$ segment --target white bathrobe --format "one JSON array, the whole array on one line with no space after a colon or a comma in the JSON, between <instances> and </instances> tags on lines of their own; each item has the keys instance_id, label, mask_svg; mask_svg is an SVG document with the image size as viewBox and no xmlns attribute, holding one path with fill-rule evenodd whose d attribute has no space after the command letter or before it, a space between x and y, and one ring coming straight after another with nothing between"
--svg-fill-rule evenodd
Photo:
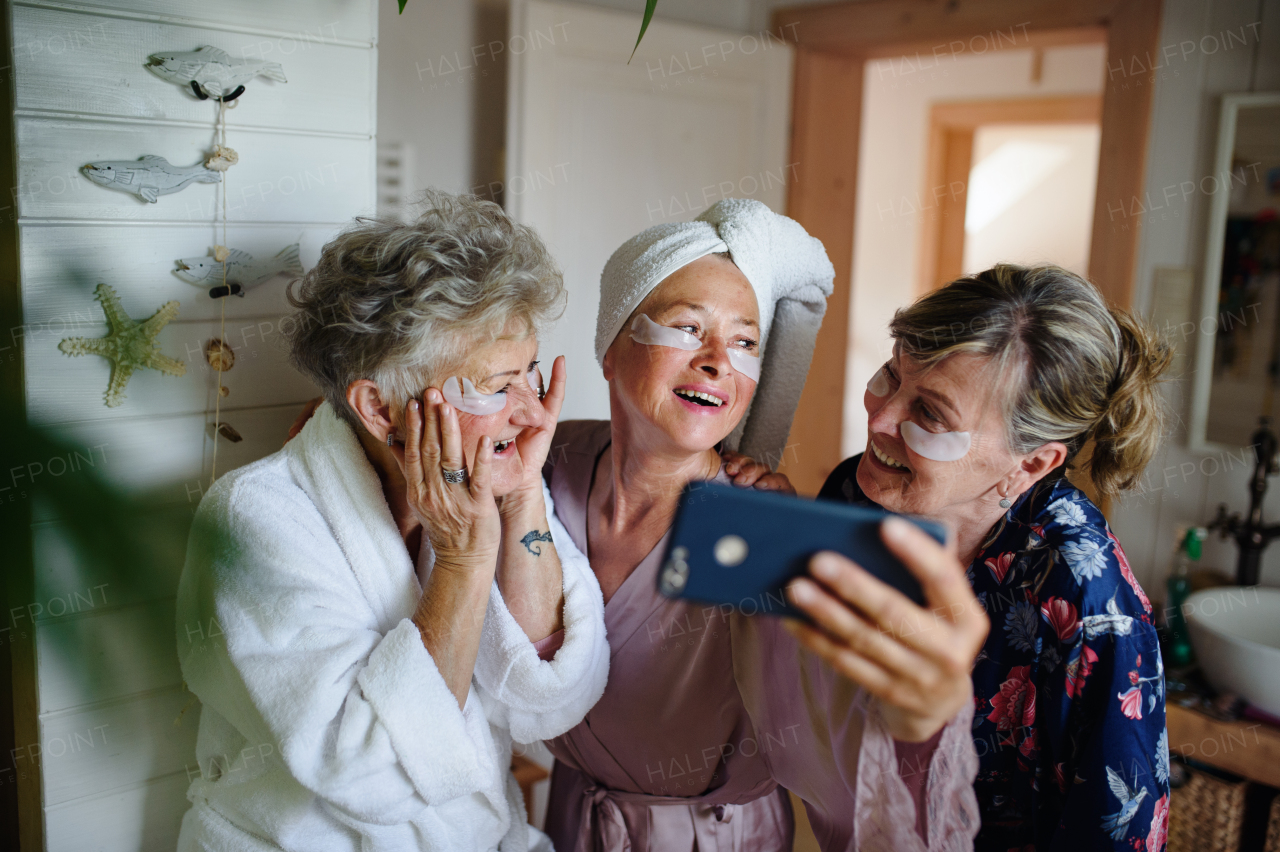
<instances>
[{"instance_id":1,"label":"white bathrobe","mask_svg":"<svg viewBox=\"0 0 1280 852\"><path fill-rule=\"evenodd\" d=\"M380 482L350 427L325 404L283 450L225 476L210 490L197 511L177 600L177 636L184 681L202 702L197 748L199 768L187 794L193 805L182 823L179 852L443 850L551 850L546 837L528 825L520 790L509 770L513 744L554 737L575 726L604 691L608 665L601 591L589 565L555 517L549 493L546 508L564 579L564 642L551 661L542 661L493 586L466 708L460 709L411 620L433 557L425 544L415 569L384 499Z\"/></svg>"}]
</instances>

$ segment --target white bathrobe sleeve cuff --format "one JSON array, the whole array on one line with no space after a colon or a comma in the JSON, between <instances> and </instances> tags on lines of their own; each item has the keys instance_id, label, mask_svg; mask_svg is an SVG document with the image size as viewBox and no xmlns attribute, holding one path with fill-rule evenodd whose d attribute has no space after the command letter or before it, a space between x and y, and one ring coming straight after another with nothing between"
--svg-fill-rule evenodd
<instances>
[{"instance_id":1,"label":"white bathrobe sleeve cuff","mask_svg":"<svg viewBox=\"0 0 1280 852\"><path fill-rule=\"evenodd\" d=\"M564 641L552 659L544 661L508 609L495 582L492 590L475 670L476 682L507 709L511 735L518 742L531 742L560 735L575 726L602 695L608 675L609 649L605 634L603 597L598 582L588 563L554 513L554 506L549 491L543 486L550 530L561 564L564 592Z\"/></svg>"},{"instance_id":2,"label":"white bathrobe sleeve cuff","mask_svg":"<svg viewBox=\"0 0 1280 852\"><path fill-rule=\"evenodd\" d=\"M422 797L429 803L439 803L480 790L488 784L492 771L485 758L488 741L488 725L481 704L470 695L465 708L461 710L423 643L418 627L409 619L403 619L373 651L357 679L364 695L385 728L402 767Z\"/></svg>"}]
</instances>

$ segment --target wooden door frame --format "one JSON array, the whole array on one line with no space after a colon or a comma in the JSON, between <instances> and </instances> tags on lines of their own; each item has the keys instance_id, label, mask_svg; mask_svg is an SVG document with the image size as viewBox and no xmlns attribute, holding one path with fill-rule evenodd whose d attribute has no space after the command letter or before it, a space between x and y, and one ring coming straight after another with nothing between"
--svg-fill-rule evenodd
<instances>
[{"instance_id":1,"label":"wooden door frame","mask_svg":"<svg viewBox=\"0 0 1280 852\"><path fill-rule=\"evenodd\" d=\"M823 242L836 269L836 281L789 440L789 452L783 467L801 493L814 494L840 459L849 330L858 159L864 64L870 59L900 57L914 68L926 68L950 56L1008 49L1102 42L1107 45L1107 78L1103 94L1098 182L1090 251L1089 276L1113 305L1130 307L1141 222L1136 218L1113 224L1114 211L1142 194L1154 87L1153 66L1160 67L1158 41L1162 0L952 0L866 0L826 5L778 9L771 24L796 46L790 161L797 164L788 194L787 213Z\"/></svg>"},{"instance_id":2,"label":"wooden door frame","mask_svg":"<svg viewBox=\"0 0 1280 852\"><path fill-rule=\"evenodd\" d=\"M923 294L958 278L962 273L968 183L972 162L973 139L978 127L996 125L1099 124L1101 116L1102 99L1100 95L1071 96L939 102L931 107L924 200L935 205L934 217L924 222L920 243L918 294Z\"/></svg>"}]
</instances>

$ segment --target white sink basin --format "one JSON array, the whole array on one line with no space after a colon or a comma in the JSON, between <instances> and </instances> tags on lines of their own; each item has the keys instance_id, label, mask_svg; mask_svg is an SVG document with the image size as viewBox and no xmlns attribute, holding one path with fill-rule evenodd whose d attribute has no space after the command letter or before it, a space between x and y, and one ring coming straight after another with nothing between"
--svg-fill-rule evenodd
<instances>
[{"instance_id":1,"label":"white sink basin","mask_svg":"<svg viewBox=\"0 0 1280 852\"><path fill-rule=\"evenodd\" d=\"M1218 691L1236 693L1269 714L1280 715L1280 589L1257 587L1224 587L1200 591L1189 596L1184 608L1193 647L1203 673L1210 684Z\"/></svg>"}]
</instances>

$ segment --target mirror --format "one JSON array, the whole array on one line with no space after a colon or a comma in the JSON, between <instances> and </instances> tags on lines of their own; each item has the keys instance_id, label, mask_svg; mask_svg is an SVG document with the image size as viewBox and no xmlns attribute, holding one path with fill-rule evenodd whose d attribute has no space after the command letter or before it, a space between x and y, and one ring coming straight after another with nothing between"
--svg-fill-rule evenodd
<instances>
[{"instance_id":1,"label":"mirror","mask_svg":"<svg viewBox=\"0 0 1280 852\"><path fill-rule=\"evenodd\" d=\"M1197 317L1197 347L1194 373L1190 438L1192 448L1203 451L1247 446L1261 416L1280 422L1280 215L1280 93L1252 93L1224 96L1214 171L1193 190L1212 194L1204 267L1201 309Z\"/></svg>"}]
</instances>

